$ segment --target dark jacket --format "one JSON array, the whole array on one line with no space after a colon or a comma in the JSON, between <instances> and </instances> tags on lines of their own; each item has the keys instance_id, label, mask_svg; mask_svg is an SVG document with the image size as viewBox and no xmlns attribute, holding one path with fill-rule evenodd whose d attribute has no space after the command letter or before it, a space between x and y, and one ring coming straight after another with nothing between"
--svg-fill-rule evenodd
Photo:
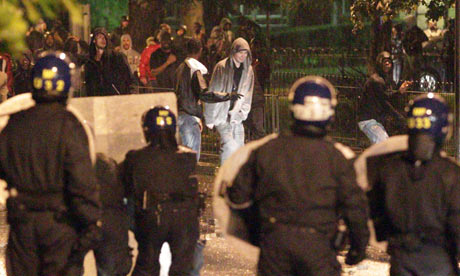
<instances>
[{"instance_id":1,"label":"dark jacket","mask_svg":"<svg viewBox=\"0 0 460 276\"><path fill-rule=\"evenodd\" d=\"M381 123L386 127L385 122L389 120L401 120L405 118L394 103L400 101L402 96L400 93L394 91L395 87L391 80L386 80L375 72L374 74L369 77L365 84L360 101L360 107L358 113L358 121L363 121L373 119Z\"/></svg>"},{"instance_id":2,"label":"dark jacket","mask_svg":"<svg viewBox=\"0 0 460 276\"><path fill-rule=\"evenodd\" d=\"M130 94L130 86L134 80L125 56L110 49L110 46L108 36L103 29L98 29L94 31L92 40L90 46L90 55L85 67L86 94L89 96L100 96L126 94ZM95 38L100 33L105 35L107 43L106 47L100 61L95 61L96 51Z\"/></svg>"},{"instance_id":3,"label":"dark jacket","mask_svg":"<svg viewBox=\"0 0 460 276\"><path fill-rule=\"evenodd\" d=\"M100 216L99 190L89 156L88 139L82 125L73 114L66 110L64 106L58 103L43 103L24 111L11 115L7 125L0 134L0 178L7 180L9 189L16 188L19 196L50 196L54 198L65 198L65 207L83 226L96 223Z\"/></svg>"},{"instance_id":4,"label":"dark jacket","mask_svg":"<svg viewBox=\"0 0 460 276\"><path fill-rule=\"evenodd\" d=\"M124 187L118 177L117 164L115 160L101 153L98 152L96 162L96 175L101 191L101 201L103 208L112 208L122 210L124 206L123 202L125 195Z\"/></svg>"},{"instance_id":5,"label":"dark jacket","mask_svg":"<svg viewBox=\"0 0 460 276\"><path fill-rule=\"evenodd\" d=\"M26 70L18 66L18 68L14 73L14 79L13 90L15 95L16 95L33 91L32 90L31 71L32 70Z\"/></svg>"},{"instance_id":6,"label":"dark jacket","mask_svg":"<svg viewBox=\"0 0 460 276\"><path fill-rule=\"evenodd\" d=\"M437 243L443 246L450 240L458 255L460 248L460 169L458 164L446 157L444 153L436 153L432 160L423 164L419 167L415 167L407 157L407 151L400 151L367 158L367 175L369 184L372 189L368 194L371 208L371 216L374 221L378 240L387 240L401 234L414 234L429 243Z\"/></svg>"},{"instance_id":7,"label":"dark jacket","mask_svg":"<svg viewBox=\"0 0 460 276\"><path fill-rule=\"evenodd\" d=\"M145 202L147 208L151 207L163 201L167 201L172 194L182 197L184 203L190 206L197 205L196 203L198 192L197 182L190 178L196 167L196 153L184 147L179 147L178 151L172 151L164 150L154 146L149 145L141 149L129 151L126 155L125 159L120 165L120 176L127 192L129 198L133 199L137 210L143 207Z\"/></svg>"},{"instance_id":8,"label":"dark jacket","mask_svg":"<svg viewBox=\"0 0 460 276\"><path fill-rule=\"evenodd\" d=\"M227 190L230 207L237 209L252 205L257 207L262 226L262 231L271 224L279 223L287 225L313 228L325 235L329 241L333 238L339 213L342 214L350 229L352 245L360 254L364 253L369 235L367 224L367 201L363 191L358 187L352 164L348 159L355 155L349 148L321 137L316 138L300 135L282 135L278 136L271 135L245 146L253 149L247 160L239 170L233 182L229 184ZM246 151L242 150L238 154L242 154Z\"/></svg>"},{"instance_id":9,"label":"dark jacket","mask_svg":"<svg viewBox=\"0 0 460 276\"><path fill-rule=\"evenodd\" d=\"M191 69L186 62L183 62L176 71L176 79L175 90L178 101L178 111L203 119L203 110L201 102L215 103L218 102L230 100L230 93L208 91L208 86L200 70L196 70L191 77Z\"/></svg>"}]
</instances>

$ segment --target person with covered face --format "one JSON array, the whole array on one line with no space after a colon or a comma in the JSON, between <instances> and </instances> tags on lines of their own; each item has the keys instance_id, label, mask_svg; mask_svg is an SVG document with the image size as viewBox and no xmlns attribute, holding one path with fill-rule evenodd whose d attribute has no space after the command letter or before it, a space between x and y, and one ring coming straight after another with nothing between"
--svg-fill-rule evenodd
<instances>
[{"instance_id":1,"label":"person with covered face","mask_svg":"<svg viewBox=\"0 0 460 276\"><path fill-rule=\"evenodd\" d=\"M442 148L451 130L452 118L447 103L442 97L429 93L411 101L407 110L407 135L393 136L380 144L371 146L354 162L360 186L368 192L370 214L374 224L377 241L388 241L387 251L390 255L390 275L406 276L413 275L431 275L442 276L459 275L457 259L460 251L460 168L457 162L447 156Z\"/></svg>"},{"instance_id":2,"label":"person with covered face","mask_svg":"<svg viewBox=\"0 0 460 276\"><path fill-rule=\"evenodd\" d=\"M86 94L89 96L103 96L112 95L129 94L130 90L130 86L133 82L133 78L125 56L112 50L109 43L107 32L102 28L96 28L93 33L90 45L88 61L85 66Z\"/></svg>"},{"instance_id":3,"label":"person with covered face","mask_svg":"<svg viewBox=\"0 0 460 276\"><path fill-rule=\"evenodd\" d=\"M150 59L150 67L152 75L157 78L157 86L161 88L173 88L174 80L174 72L177 67L175 65L177 60L177 56L172 50L172 41L170 33L166 31L162 31L160 35L160 48L151 54Z\"/></svg>"},{"instance_id":4,"label":"person with covered face","mask_svg":"<svg viewBox=\"0 0 460 276\"><path fill-rule=\"evenodd\" d=\"M254 85L254 73L251 65L252 61L252 56L248 42L242 38L237 38L232 45L230 56L218 62L214 69L209 87L209 91L219 91L234 92L243 96L237 99L233 99L229 101L217 103L204 103L204 115L206 126L210 128L216 128L220 136L221 148L220 158L222 163L229 158L231 154L244 144L244 129L243 122L247 117L251 109L252 97Z\"/></svg>"},{"instance_id":5,"label":"person with covered face","mask_svg":"<svg viewBox=\"0 0 460 276\"><path fill-rule=\"evenodd\" d=\"M375 72L366 81L360 101L360 107L358 113L358 125L360 129L369 139L374 144L385 140L389 137L387 129L392 121L403 121L404 117L391 101L407 91L412 82L406 81L402 83L397 91L396 86L392 79L392 69L393 67L391 53L384 51L379 54L376 59Z\"/></svg>"}]
</instances>

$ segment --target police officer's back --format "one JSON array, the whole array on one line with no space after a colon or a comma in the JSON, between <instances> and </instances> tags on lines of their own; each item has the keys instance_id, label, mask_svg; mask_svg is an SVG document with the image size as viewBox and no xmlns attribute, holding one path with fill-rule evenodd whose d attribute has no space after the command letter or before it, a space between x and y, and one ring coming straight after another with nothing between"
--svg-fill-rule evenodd
<instances>
[{"instance_id":1,"label":"police officer's back","mask_svg":"<svg viewBox=\"0 0 460 276\"><path fill-rule=\"evenodd\" d=\"M10 233L7 251L8 275L71 275L63 270L68 268L69 258L78 258L81 262L84 253L71 251L78 248L79 235L98 228L96 224L100 215L99 193L90 158L87 136L82 125L74 115L65 108L71 84L71 70L64 54L50 53L39 59L32 72L34 92L32 96L36 103L34 107L11 115L7 125L0 134L0 177L6 180L10 194L7 204Z\"/></svg>"},{"instance_id":2,"label":"police officer's back","mask_svg":"<svg viewBox=\"0 0 460 276\"><path fill-rule=\"evenodd\" d=\"M366 207L366 198L361 189L356 185L354 172L348 159L354 155L350 149L326 138L326 128L333 114L336 101L334 87L324 78L310 76L298 80L291 89L290 97L291 107L295 120L291 134L272 135L249 144L230 158L229 162L251 149L249 156L237 173L233 183L227 183L226 196L230 207L236 212L242 212L243 217L255 210L256 221L246 221L251 229L258 223L261 228L249 230L255 234L252 240L261 250L258 269L260 275L340 275L340 266L336 259L336 254L331 245L334 237L339 212L342 213L350 229L352 244L346 263L355 264L364 259L368 236Z\"/></svg>"},{"instance_id":3,"label":"police officer's back","mask_svg":"<svg viewBox=\"0 0 460 276\"><path fill-rule=\"evenodd\" d=\"M170 111L162 107L156 107L145 112L142 120L145 137L149 145L141 149L128 152L125 159L120 167L120 173L129 196L134 201L135 209L135 232L139 253L133 275L158 275L160 270L159 256L163 242L168 242L173 257L169 275L188 275L191 269L193 253L199 232L198 223L198 192L196 179L190 178L196 167L196 153L185 147L178 147L175 139L176 121L174 114Z\"/></svg>"},{"instance_id":4,"label":"police officer's back","mask_svg":"<svg viewBox=\"0 0 460 276\"><path fill-rule=\"evenodd\" d=\"M452 275L459 268L456 260L460 247L460 171L458 165L448 157L441 149L449 128L449 117L448 108L443 98L430 93L415 99L409 106L408 123L409 134L407 138L407 146L395 145L393 141L400 141L402 137L390 138L386 144L387 151L380 154L366 157L367 177L370 189L369 196L371 210L378 241L388 240L388 251L391 256L391 275ZM373 148L365 151L366 156Z\"/></svg>"}]
</instances>

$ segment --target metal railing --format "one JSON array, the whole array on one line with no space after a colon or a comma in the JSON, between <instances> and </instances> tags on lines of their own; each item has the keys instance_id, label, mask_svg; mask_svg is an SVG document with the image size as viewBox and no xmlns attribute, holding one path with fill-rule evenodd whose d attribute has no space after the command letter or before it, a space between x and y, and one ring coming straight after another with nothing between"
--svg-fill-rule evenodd
<instances>
[{"instance_id":1,"label":"metal railing","mask_svg":"<svg viewBox=\"0 0 460 276\"><path fill-rule=\"evenodd\" d=\"M357 124L358 120L359 101L362 90L367 77L367 49L330 49L316 48L298 49L286 48L284 49L273 49L271 53L271 69L270 82L265 93L265 128L267 133L280 132L288 129L291 123L291 117L287 97L290 87L297 79L306 75L320 75L331 81L335 86L338 92L338 103L334 120L332 124L330 134L335 139L359 151L370 145L369 141L359 129ZM446 76L438 76L435 92L443 96L448 103L451 110L455 109L455 99L453 83L447 81ZM203 136L203 152L218 154L219 150L218 134L213 131L205 130ZM409 91L393 103L404 113L403 109L411 99L427 91L417 91L425 85L416 81L413 83L414 91ZM404 122L388 126L388 131L390 135L394 134L405 133ZM425 56L424 63L439 62L440 58L431 54ZM454 154L454 146L453 141L448 141L444 147L446 151L452 155ZM445 72L439 70L441 74Z\"/></svg>"}]
</instances>

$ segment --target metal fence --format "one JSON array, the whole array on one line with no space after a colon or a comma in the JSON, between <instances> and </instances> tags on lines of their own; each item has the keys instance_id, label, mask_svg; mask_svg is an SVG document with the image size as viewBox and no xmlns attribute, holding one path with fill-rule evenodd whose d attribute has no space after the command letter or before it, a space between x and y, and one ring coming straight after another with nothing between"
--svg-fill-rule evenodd
<instances>
[{"instance_id":1,"label":"metal fence","mask_svg":"<svg viewBox=\"0 0 460 276\"><path fill-rule=\"evenodd\" d=\"M338 103L335 116L330 133L333 138L349 146L358 151L363 149L370 145L369 141L359 129L357 124L358 120L359 98L366 80L367 64L366 56L367 50L363 49L320 49L316 48L300 49L285 48L287 49L273 49L271 54L272 70L268 87L265 93L265 126L267 133L285 131L290 127L291 119L287 97L290 87L297 79L306 75L320 75L331 81L335 86L338 92ZM445 76L438 76L435 90L430 92L438 93L444 97L453 111L455 107L455 96L452 83L447 81ZM203 152L217 154L219 150L218 134L214 131L206 130L203 135ZM404 113L404 108L410 100L428 91L420 91L416 88L424 87L422 83L414 82L414 91L409 91L392 103ZM387 127L390 135L405 133L404 122L399 122ZM452 140L445 145L445 150L453 156L455 148ZM425 63L429 61L430 56L425 56Z\"/></svg>"}]
</instances>

